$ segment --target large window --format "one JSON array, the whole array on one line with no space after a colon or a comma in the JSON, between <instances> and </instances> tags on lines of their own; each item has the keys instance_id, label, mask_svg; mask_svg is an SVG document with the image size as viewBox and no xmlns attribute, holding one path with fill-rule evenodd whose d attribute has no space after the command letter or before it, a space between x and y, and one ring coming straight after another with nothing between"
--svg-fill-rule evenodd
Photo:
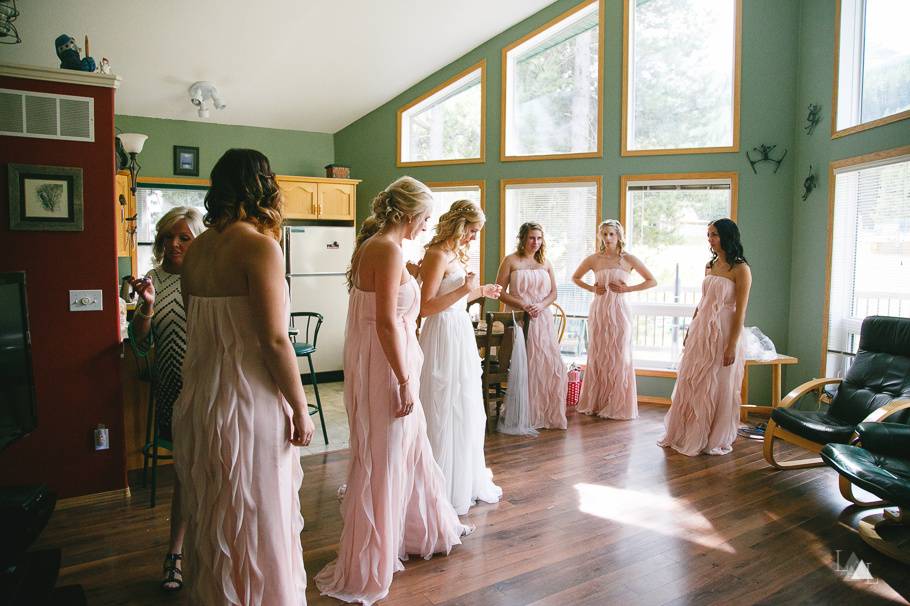
<instances>
[{"instance_id":1,"label":"large window","mask_svg":"<svg viewBox=\"0 0 910 606\"><path fill-rule=\"evenodd\" d=\"M633 354L636 368L673 369L678 360L685 332L700 298L706 262L712 258L706 237L708 222L723 217L735 217L737 178L735 172L724 174L643 176L622 177L623 205L622 212L628 250L640 259L651 270L658 282L657 288L628 294L633 314Z\"/></svg>"},{"instance_id":2,"label":"large window","mask_svg":"<svg viewBox=\"0 0 910 606\"><path fill-rule=\"evenodd\" d=\"M574 177L555 179L519 179L502 181L502 198L504 205L503 222L500 235L502 257L515 251L519 229L524 222L532 221L541 224L544 230L547 257L554 269L557 285L557 302L566 312L568 319L567 331L562 346L565 354L576 354L584 350L586 319L592 295L572 283L571 277L580 262L595 251L595 237L601 214L601 181L599 177Z\"/></svg>"},{"instance_id":3,"label":"large window","mask_svg":"<svg viewBox=\"0 0 910 606\"><path fill-rule=\"evenodd\" d=\"M910 21L910 3L906 0L840 0L839 6L838 39L839 43L837 69L835 82L836 115L834 135L841 135L904 118L910 117L910 38L907 34L907 25Z\"/></svg>"},{"instance_id":4,"label":"large window","mask_svg":"<svg viewBox=\"0 0 910 606\"><path fill-rule=\"evenodd\" d=\"M502 160L531 159L542 157L593 157L601 155L601 30L601 13L598 0L581 5L534 32L503 49L503 97Z\"/></svg>"},{"instance_id":5,"label":"large window","mask_svg":"<svg viewBox=\"0 0 910 606\"><path fill-rule=\"evenodd\" d=\"M484 162L485 121L484 103L485 83L485 62L481 61L398 111L398 166Z\"/></svg>"},{"instance_id":6,"label":"large window","mask_svg":"<svg viewBox=\"0 0 910 606\"><path fill-rule=\"evenodd\" d=\"M626 0L625 16L623 118L623 155L720 152L737 151L739 147L739 76L741 0Z\"/></svg>"},{"instance_id":7,"label":"large window","mask_svg":"<svg viewBox=\"0 0 910 606\"><path fill-rule=\"evenodd\" d=\"M137 272L141 277L153 268L152 250L156 234L156 224L161 217L173 208L182 206L197 208L204 216L205 210L203 203L207 188L178 188L174 186L164 187L159 187L152 185L140 185L136 191L137 219Z\"/></svg>"},{"instance_id":8,"label":"large window","mask_svg":"<svg viewBox=\"0 0 910 606\"><path fill-rule=\"evenodd\" d=\"M412 241L405 240L403 247L405 258L413 263L419 261L424 255L424 247L432 238L435 234L435 228L439 219L451 206L453 202L463 199L471 200L481 208L484 208L484 181L467 181L465 182L449 182L427 183L433 193L434 205L430 221L431 228ZM468 269L484 279L482 263L486 226L477 239L470 243Z\"/></svg>"},{"instance_id":9,"label":"large window","mask_svg":"<svg viewBox=\"0 0 910 606\"><path fill-rule=\"evenodd\" d=\"M837 376L844 372L857 349L862 320L869 315L882 315L910 317L910 147L898 149L890 158L864 164L862 157L835 169L833 207L831 221L830 287L828 307L826 366L823 376Z\"/></svg>"}]
</instances>

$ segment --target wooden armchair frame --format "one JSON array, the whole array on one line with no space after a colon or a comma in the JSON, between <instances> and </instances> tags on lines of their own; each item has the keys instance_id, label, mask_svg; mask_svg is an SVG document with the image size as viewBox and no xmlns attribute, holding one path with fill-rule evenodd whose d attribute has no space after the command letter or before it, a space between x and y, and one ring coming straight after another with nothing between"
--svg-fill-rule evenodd
<instances>
[{"instance_id":1,"label":"wooden armchair frame","mask_svg":"<svg viewBox=\"0 0 910 606\"><path fill-rule=\"evenodd\" d=\"M776 440L783 440L816 454L820 453L825 444L814 442L780 427L772 418L768 422L765 432L763 452L765 460L776 469L782 470L818 467L826 465L820 457L807 458L790 461L778 461L775 457L774 444ZM808 381L789 392L779 404L777 408L789 408L804 396L829 384L839 384L844 380L840 378L822 378ZM910 399L895 399L869 414L862 422L883 422L889 417L903 410L910 409ZM840 490L845 499L855 504L866 507L879 506L883 501L864 501L855 494L852 483L840 476ZM849 443L858 442L858 435L855 431ZM825 406L831 403L820 400Z\"/></svg>"}]
</instances>

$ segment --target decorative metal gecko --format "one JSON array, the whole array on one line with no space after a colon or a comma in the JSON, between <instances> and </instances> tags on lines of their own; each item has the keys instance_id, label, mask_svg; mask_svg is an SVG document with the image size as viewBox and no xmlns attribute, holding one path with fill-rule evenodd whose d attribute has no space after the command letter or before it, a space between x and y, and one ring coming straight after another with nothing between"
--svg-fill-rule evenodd
<instances>
[{"instance_id":1,"label":"decorative metal gecko","mask_svg":"<svg viewBox=\"0 0 910 606\"><path fill-rule=\"evenodd\" d=\"M803 127L807 135L811 135L821 119L821 111L822 107L819 105L811 102L808 106L808 114L806 118L807 124Z\"/></svg>"},{"instance_id":2,"label":"decorative metal gecko","mask_svg":"<svg viewBox=\"0 0 910 606\"><path fill-rule=\"evenodd\" d=\"M811 166L810 164L808 176L804 179L803 186L803 192L801 198L805 202L813 190L817 187L817 174L814 172L812 164Z\"/></svg>"},{"instance_id":3,"label":"decorative metal gecko","mask_svg":"<svg viewBox=\"0 0 910 606\"><path fill-rule=\"evenodd\" d=\"M785 150L779 159L770 158L770 154L776 147L776 145L769 145L761 144L757 147L753 148L753 151L757 152L761 155L758 159L754 160L750 157L748 151L745 153L754 173L757 174L757 171L754 165L764 162L770 162L776 165L773 172L776 173L787 154L787 150Z\"/></svg>"}]
</instances>

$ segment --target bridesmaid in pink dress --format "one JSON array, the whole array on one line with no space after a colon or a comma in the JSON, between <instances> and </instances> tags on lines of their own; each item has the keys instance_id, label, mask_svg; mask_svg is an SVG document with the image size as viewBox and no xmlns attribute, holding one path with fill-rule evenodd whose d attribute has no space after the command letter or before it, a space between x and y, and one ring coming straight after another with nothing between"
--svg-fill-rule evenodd
<instances>
[{"instance_id":1,"label":"bridesmaid in pink dress","mask_svg":"<svg viewBox=\"0 0 910 606\"><path fill-rule=\"evenodd\" d=\"M638 418L636 379L632 359L632 331L631 314L623 293L643 290L654 287L657 283L650 271L638 258L626 252L623 228L619 222L611 219L602 222L598 229L599 251L583 260L572 277L574 284L595 294L589 310L589 340L587 364L584 381L577 408L577 412L611 419L628 420ZM627 283L633 270L638 271L644 281L629 287ZM581 279L589 271L594 272L595 282L592 286Z\"/></svg>"},{"instance_id":2,"label":"bridesmaid in pink dress","mask_svg":"<svg viewBox=\"0 0 910 606\"><path fill-rule=\"evenodd\" d=\"M527 345L531 423L532 428L567 429L566 411L567 373L561 357L552 314L548 308L556 299L557 294L555 274L551 265L545 258L545 244L542 226L528 221L520 227L516 252L506 256L501 263L496 281L502 288L501 300L510 308L527 311L531 319L527 334Z\"/></svg>"},{"instance_id":3,"label":"bridesmaid in pink dress","mask_svg":"<svg viewBox=\"0 0 910 606\"><path fill-rule=\"evenodd\" d=\"M409 177L402 177L373 199L372 214L362 225L348 275L350 296L344 352L345 383L344 398L350 429L350 464L342 506L343 528L337 558L320 571L314 580L322 593L344 601L368 605L387 597L394 573L404 569L401 562L414 553L428 560L434 553L448 553L472 527L462 525L448 499L444 477L432 454L423 409L418 399L422 357L415 330L420 303L420 288L405 267L400 243L426 230L432 197L428 187Z\"/></svg>"},{"instance_id":4,"label":"bridesmaid in pink dress","mask_svg":"<svg viewBox=\"0 0 910 606\"><path fill-rule=\"evenodd\" d=\"M745 350L742 330L752 280L749 266L744 256L738 227L731 219L722 218L708 225L708 240L714 258L707 264L702 289L702 295L686 337L670 409L665 418L666 433L658 442L659 446L670 447L686 456L729 454L737 435Z\"/></svg>"},{"instance_id":5,"label":"bridesmaid in pink dress","mask_svg":"<svg viewBox=\"0 0 910 606\"><path fill-rule=\"evenodd\" d=\"M303 475L297 446L308 444L315 429L310 419L294 352L288 338L288 297L282 253L278 243L282 220L280 191L265 156L254 150L230 149L217 162L211 173L211 187L205 198L207 231L199 235L186 253L181 272L181 289L187 316L187 348L183 366L183 387L173 411L174 463L179 478L187 527L185 555L190 572L188 604L299 606L306 603L306 580L300 536L303 526L298 493Z\"/></svg>"}]
</instances>

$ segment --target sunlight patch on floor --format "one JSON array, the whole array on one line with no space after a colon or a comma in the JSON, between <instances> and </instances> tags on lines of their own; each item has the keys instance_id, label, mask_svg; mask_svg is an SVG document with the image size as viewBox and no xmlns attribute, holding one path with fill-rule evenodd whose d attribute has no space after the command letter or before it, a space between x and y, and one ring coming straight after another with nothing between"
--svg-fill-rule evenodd
<instances>
[{"instance_id":1,"label":"sunlight patch on floor","mask_svg":"<svg viewBox=\"0 0 910 606\"><path fill-rule=\"evenodd\" d=\"M580 483L573 486L578 491L579 503L579 510L583 513L619 523L634 526L695 543L704 547L720 550L731 554L736 552L714 529L710 522L698 511L674 497L594 484Z\"/></svg>"}]
</instances>

